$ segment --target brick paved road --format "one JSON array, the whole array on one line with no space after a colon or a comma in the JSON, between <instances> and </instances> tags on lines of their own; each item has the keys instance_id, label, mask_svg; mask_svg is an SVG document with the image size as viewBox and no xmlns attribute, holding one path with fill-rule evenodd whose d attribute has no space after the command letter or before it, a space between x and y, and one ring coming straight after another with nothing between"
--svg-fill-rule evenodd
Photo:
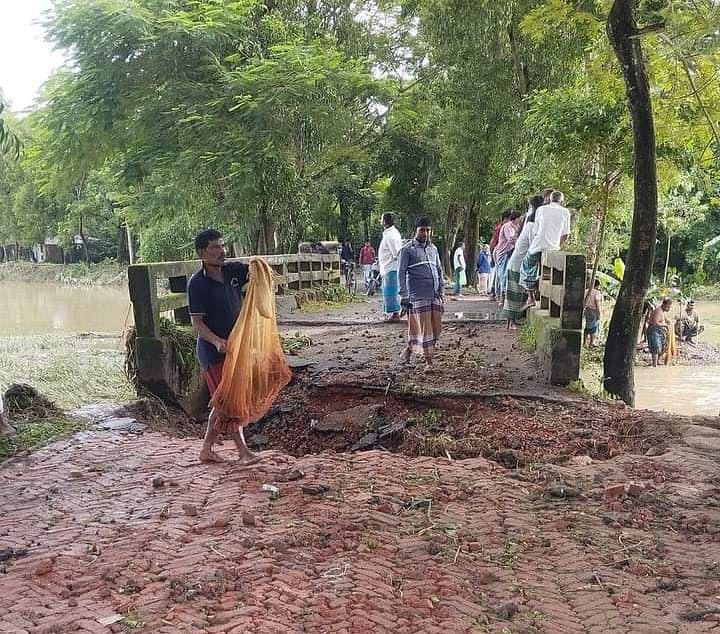
<instances>
[{"instance_id":1,"label":"brick paved road","mask_svg":"<svg viewBox=\"0 0 720 634\"><path fill-rule=\"evenodd\" d=\"M720 605L720 558L717 490L714 462L683 447L656 458L628 456L587 466L530 468L512 473L482 459L453 462L380 453L308 456L298 460L272 452L258 469L241 469L231 464L207 467L195 462L200 441L172 439L156 433L134 436L87 432L0 468L1 506L0 547L28 547L29 555L0 564L0 632L149 632L266 633L295 632L426 633L483 632L511 633L706 632L717 628L718 613L687 612ZM626 481L630 475L652 486L643 496L609 503L602 497L607 482ZM558 500L542 495L547 481L561 477L584 491L584 499ZM331 489L320 497L302 493L308 484L323 484ZM306 473L299 481L282 482L288 469L298 466ZM275 482L281 495L274 501L261 485ZM118 614L125 620L106 627L102 619ZM163 478L163 486L152 486L155 477Z\"/></svg>"}]
</instances>

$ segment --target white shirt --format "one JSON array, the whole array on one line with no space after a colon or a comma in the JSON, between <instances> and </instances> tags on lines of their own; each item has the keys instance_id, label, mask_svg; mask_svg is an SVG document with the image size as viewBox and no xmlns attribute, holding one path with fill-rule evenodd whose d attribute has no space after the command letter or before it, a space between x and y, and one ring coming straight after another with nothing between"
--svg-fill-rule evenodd
<instances>
[{"instance_id":1,"label":"white shirt","mask_svg":"<svg viewBox=\"0 0 720 634\"><path fill-rule=\"evenodd\" d=\"M398 254L402 246L402 238L398 229L393 225L383 231L383 236L378 251L378 259L380 274L384 276L389 272L398 270Z\"/></svg>"},{"instance_id":2,"label":"white shirt","mask_svg":"<svg viewBox=\"0 0 720 634\"><path fill-rule=\"evenodd\" d=\"M516 271L520 271L521 264L530 247L530 245L533 239L535 223L531 222L525 221L520 234L516 242L514 250L508 262L508 270Z\"/></svg>"},{"instance_id":3,"label":"white shirt","mask_svg":"<svg viewBox=\"0 0 720 634\"><path fill-rule=\"evenodd\" d=\"M560 250L560 243L562 236L570 234L570 211L558 203L552 202L537 209L535 218L534 229L534 236L529 248L529 253L535 253L547 251L556 251Z\"/></svg>"},{"instance_id":4,"label":"white shirt","mask_svg":"<svg viewBox=\"0 0 720 634\"><path fill-rule=\"evenodd\" d=\"M464 269L466 268L464 256L464 252L462 247L458 247L454 252L453 261L453 271L459 268Z\"/></svg>"}]
</instances>

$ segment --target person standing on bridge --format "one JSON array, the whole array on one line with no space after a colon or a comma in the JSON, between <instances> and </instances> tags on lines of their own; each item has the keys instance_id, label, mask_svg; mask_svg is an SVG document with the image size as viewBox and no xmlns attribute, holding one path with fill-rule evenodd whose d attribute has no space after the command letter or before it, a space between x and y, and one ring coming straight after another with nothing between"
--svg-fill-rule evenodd
<instances>
[{"instance_id":1,"label":"person standing on bridge","mask_svg":"<svg viewBox=\"0 0 720 634\"><path fill-rule=\"evenodd\" d=\"M399 321L401 308L400 302L398 277L399 253L403 245L402 237L396 226L393 213L386 212L381 215L381 222L383 229L383 235L378 250L378 261L382 283L383 312L387 321Z\"/></svg>"},{"instance_id":2,"label":"person standing on bridge","mask_svg":"<svg viewBox=\"0 0 720 634\"><path fill-rule=\"evenodd\" d=\"M431 242L431 221L423 216L417 221L415 237L400 250L398 275L400 286L401 305L408 311L408 343L401 356L401 362L408 363L413 352L421 356L427 370L432 365L434 350L442 329L442 315L444 311L444 288L442 264L438 250Z\"/></svg>"},{"instance_id":3,"label":"person standing on bridge","mask_svg":"<svg viewBox=\"0 0 720 634\"><path fill-rule=\"evenodd\" d=\"M462 292L462 288L466 283L466 273L465 275L466 264L464 254L464 243L460 242L457 246L454 252L453 257L454 281L454 287L453 291L455 296L460 297Z\"/></svg>"},{"instance_id":4,"label":"person standing on bridge","mask_svg":"<svg viewBox=\"0 0 720 634\"><path fill-rule=\"evenodd\" d=\"M488 296L488 280L491 269L490 261L491 257L489 244L486 244L480 248L476 264L476 268L478 276L478 293L482 296Z\"/></svg>"},{"instance_id":5,"label":"person standing on bridge","mask_svg":"<svg viewBox=\"0 0 720 634\"><path fill-rule=\"evenodd\" d=\"M494 258L496 263L495 296L501 307L503 305L507 284L507 268L510 257L514 250L522 220L522 214L517 211L513 210L509 212L508 220L502 225L499 235L497 245L494 254Z\"/></svg>"},{"instance_id":6,"label":"person standing on bridge","mask_svg":"<svg viewBox=\"0 0 720 634\"><path fill-rule=\"evenodd\" d=\"M243 298L242 290L248 281L249 266L239 262L225 263L225 243L221 233L213 228L198 233L194 241L195 249L202 262L202 268L191 277L187 287L189 310L193 326L198 335L196 354L211 396L220 384L227 345L227 340L240 313ZM231 437L237 447L240 464L251 464L260 459L250 451L245 441L242 428L233 424L233 420L222 416L214 407L211 411L200 457L202 462L222 462L223 460L213 449L220 434L225 433Z\"/></svg>"},{"instance_id":7,"label":"person standing on bridge","mask_svg":"<svg viewBox=\"0 0 720 634\"><path fill-rule=\"evenodd\" d=\"M536 212L533 233L533 238L527 253L522 262L520 274L520 286L526 290L528 298L525 309L536 306L535 294L538 284L541 260L543 252L561 250L569 238L570 232L570 212L563 206L564 198L563 192L553 191L549 198L551 202L538 208Z\"/></svg>"},{"instance_id":8,"label":"person standing on bridge","mask_svg":"<svg viewBox=\"0 0 720 634\"><path fill-rule=\"evenodd\" d=\"M534 235L535 214L538 208L542 206L544 201L542 196L537 195L528 199L528 210L525 216L523 225L511 256L508 261L506 292L503 308L502 315L507 321L507 329L517 329L520 323L526 316L525 306L528 293L520 286L520 273L522 262L528 251Z\"/></svg>"}]
</instances>

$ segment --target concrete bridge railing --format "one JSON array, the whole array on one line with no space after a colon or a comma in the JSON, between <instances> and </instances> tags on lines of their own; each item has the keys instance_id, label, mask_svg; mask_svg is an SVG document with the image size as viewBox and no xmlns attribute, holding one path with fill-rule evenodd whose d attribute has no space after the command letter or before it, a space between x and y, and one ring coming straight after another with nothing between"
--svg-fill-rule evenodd
<instances>
[{"instance_id":1,"label":"concrete bridge railing","mask_svg":"<svg viewBox=\"0 0 720 634\"><path fill-rule=\"evenodd\" d=\"M582 328L586 274L585 255L573 254L560 251L544 253L541 265L541 277L539 283L540 307L529 311L528 317L536 332L536 350L547 381L557 385L566 385L580 378L580 359L582 344Z\"/></svg>"},{"instance_id":2,"label":"concrete bridge railing","mask_svg":"<svg viewBox=\"0 0 720 634\"><path fill-rule=\"evenodd\" d=\"M171 312L176 323L191 324L186 290L188 280L200 267L200 260L131 265L128 270L129 295L132 303L136 333L135 349L137 381L141 388L167 401L178 401L188 410L195 409L192 404L183 402L183 394L193 393L193 386L183 385L183 379L180 375L178 361L170 343L162 338L160 330L160 314ZM263 256L278 275L278 295L286 294L293 290L302 290L318 284L337 284L340 280L340 260L337 254L300 253ZM249 256L227 260L249 262Z\"/></svg>"}]
</instances>

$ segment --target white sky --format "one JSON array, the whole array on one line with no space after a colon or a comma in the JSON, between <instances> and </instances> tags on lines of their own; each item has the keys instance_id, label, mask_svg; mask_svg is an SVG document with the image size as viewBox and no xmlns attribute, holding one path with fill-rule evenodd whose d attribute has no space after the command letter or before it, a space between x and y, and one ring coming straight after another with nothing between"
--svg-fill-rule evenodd
<instances>
[{"instance_id":1,"label":"white sky","mask_svg":"<svg viewBox=\"0 0 720 634\"><path fill-rule=\"evenodd\" d=\"M0 0L0 88L13 111L17 112L25 110L32 106L42 85L52 72L64 62L63 56L52 49L51 45L44 41L42 26L38 24L43 12L51 7L51 0Z\"/></svg>"}]
</instances>

